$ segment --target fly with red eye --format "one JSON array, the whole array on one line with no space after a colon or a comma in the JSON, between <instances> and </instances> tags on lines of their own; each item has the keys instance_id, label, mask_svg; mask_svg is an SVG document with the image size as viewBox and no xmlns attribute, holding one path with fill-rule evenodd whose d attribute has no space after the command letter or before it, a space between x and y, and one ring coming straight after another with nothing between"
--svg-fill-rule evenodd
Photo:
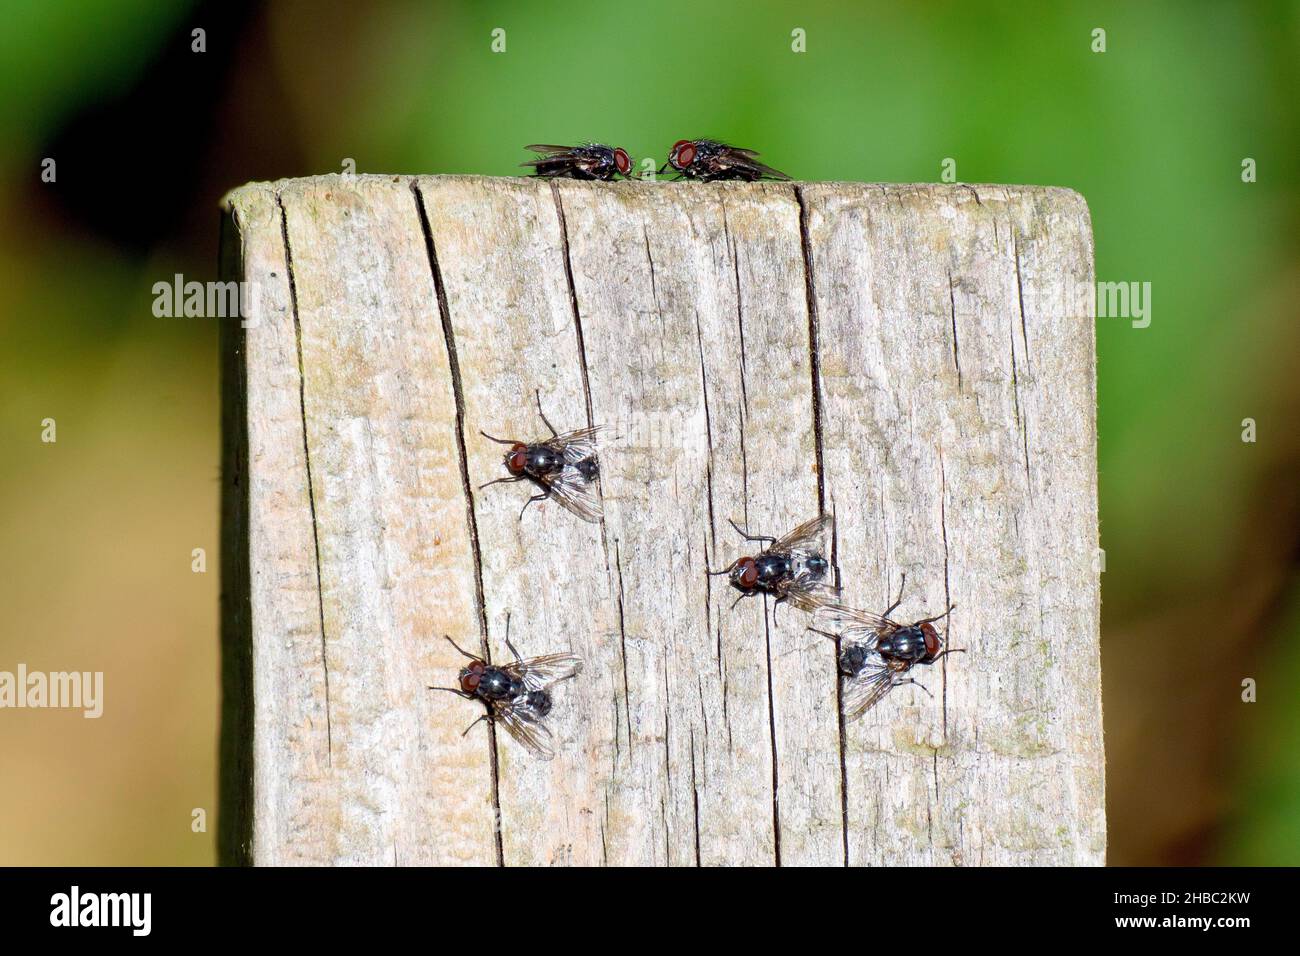
<instances>
[{"instance_id":1,"label":"fly with red eye","mask_svg":"<svg viewBox=\"0 0 1300 956\"><path fill-rule=\"evenodd\" d=\"M845 720L858 719L896 687L911 683L929 694L927 688L908 675L914 666L934 664L949 654L965 652L964 648L944 648L944 640L932 623L947 617L956 606L951 606L942 614L904 625L887 617L901 602L906 578L904 574L898 597L881 615L837 604L827 605L817 610L815 620L824 627L809 627L812 631L836 640L839 650L837 663L845 685L842 700Z\"/></svg>"},{"instance_id":2,"label":"fly with red eye","mask_svg":"<svg viewBox=\"0 0 1300 956\"><path fill-rule=\"evenodd\" d=\"M731 520L731 526L748 541L764 543L766 547L756 555L739 557L723 570L705 572L711 575L729 574L729 584L740 593L733 606L745 597L762 594L775 596L777 605L787 602L806 611L812 611L833 601L836 593L823 539L833 524L832 515L823 514L800 525L781 538L750 534Z\"/></svg>"},{"instance_id":3,"label":"fly with red eye","mask_svg":"<svg viewBox=\"0 0 1300 956\"><path fill-rule=\"evenodd\" d=\"M789 180L789 176L758 161L758 152L751 149L736 147L713 140L678 140L670 151L667 162L657 171L659 175L671 168L679 177L704 181L737 180L752 182L764 179Z\"/></svg>"},{"instance_id":4,"label":"fly with red eye","mask_svg":"<svg viewBox=\"0 0 1300 956\"><path fill-rule=\"evenodd\" d=\"M551 730L543 722L553 709L552 685L581 673L582 660L574 654L563 653L523 659L509 639L510 615L507 614L505 643L514 657L514 662L497 666L461 648L446 634L445 639L470 662L459 672L458 687L429 686L429 690L447 691L467 699L482 701L486 712L466 727L462 737L481 720L499 722L517 740L541 759L550 760L554 755Z\"/></svg>"},{"instance_id":5,"label":"fly with red eye","mask_svg":"<svg viewBox=\"0 0 1300 956\"><path fill-rule=\"evenodd\" d=\"M604 426L595 426L558 434L541 410L539 390L536 394L538 413L552 437L531 442L495 437L480 431L484 438L509 446L502 461L510 475L480 484L479 489L495 484L530 480L538 489L538 493L529 498L520 513L520 520L531 503L553 498L569 511L586 521L598 523L603 515L598 489L600 467L596 441Z\"/></svg>"},{"instance_id":6,"label":"fly with red eye","mask_svg":"<svg viewBox=\"0 0 1300 956\"><path fill-rule=\"evenodd\" d=\"M540 154L539 158L525 162L521 166L532 167L534 176L549 178L568 178L584 180L614 181L617 176L629 177L632 169L632 162L628 153L623 149L600 144L584 144L577 146L566 146L535 144L524 148Z\"/></svg>"}]
</instances>

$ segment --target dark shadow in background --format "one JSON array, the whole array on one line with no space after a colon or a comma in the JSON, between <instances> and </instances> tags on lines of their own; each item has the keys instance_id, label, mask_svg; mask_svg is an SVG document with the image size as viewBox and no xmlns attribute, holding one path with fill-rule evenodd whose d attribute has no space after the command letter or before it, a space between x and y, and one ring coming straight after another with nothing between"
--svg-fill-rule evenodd
<instances>
[{"instance_id":1,"label":"dark shadow in background","mask_svg":"<svg viewBox=\"0 0 1300 956\"><path fill-rule=\"evenodd\" d=\"M217 862L222 865L248 865L252 863L253 739L253 703L250 572L248 557L249 490L247 481L248 449L244 348L245 330L238 318L223 319L220 330L222 462L221 521L221 707ZM220 277L224 280L243 281L242 243L230 212L224 212L221 221Z\"/></svg>"},{"instance_id":2,"label":"dark shadow in background","mask_svg":"<svg viewBox=\"0 0 1300 956\"><path fill-rule=\"evenodd\" d=\"M162 239L178 232L198 199L212 155L222 152L221 131L215 120L240 61L229 52L240 49L241 39L255 18L257 5L249 0L208 0L198 4L165 40L135 86L118 97L89 104L55 132L52 141L43 144L40 155L58 157L59 189L36 191L50 206L40 211L67 228L86 232L125 253L143 257ZM206 30L206 53L192 52L192 29Z\"/></svg>"}]
</instances>

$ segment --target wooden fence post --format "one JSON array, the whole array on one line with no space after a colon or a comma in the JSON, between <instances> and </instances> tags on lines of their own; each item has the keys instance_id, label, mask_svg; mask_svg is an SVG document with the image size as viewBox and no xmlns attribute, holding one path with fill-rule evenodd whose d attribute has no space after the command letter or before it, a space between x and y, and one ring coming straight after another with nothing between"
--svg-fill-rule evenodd
<instances>
[{"instance_id":1,"label":"wooden fence post","mask_svg":"<svg viewBox=\"0 0 1300 956\"><path fill-rule=\"evenodd\" d=\"M1099 676L1094 327L1080 293L1093 283L1091 223L1083 199L1068 190L1035 187L831 184L597 184L475 177L325 177L245 186L228 196L223 273L248 282L243 323L224 330L224 687L221 855L223 862L415 864L1097 864L1105 861L1104 778ZM726 519L779 535L824 507L836 516L835 550L847 603L881 612L907 573L901 620L955 605L947 640L965 652L915 674L934 695L904 686L856 723L839 718L834 644L806 630L803 612L744 600L706 574L745 550ZM587 668L555 693L556 759L544 763L483 724L460 736L482 707L425 686L452 683L462 661L441 635L503 660L505 617L524 656L573 648ZM520 516L524 485L477 486L502 475L501 448L478 435L541 436L533 389L560 430L605 422L617 437L602 451L603 524L587 524L548 501Z\"/></svg>"}]
</instances>

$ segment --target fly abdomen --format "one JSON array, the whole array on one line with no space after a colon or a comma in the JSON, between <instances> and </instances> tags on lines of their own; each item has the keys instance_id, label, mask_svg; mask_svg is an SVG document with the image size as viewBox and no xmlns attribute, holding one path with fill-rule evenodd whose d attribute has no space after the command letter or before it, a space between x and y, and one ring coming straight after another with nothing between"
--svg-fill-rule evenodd
<instances>
[{"instance_id":1,"label":"fly abdomen","mask_svg":"<svg viewBox=\"0 0 1300 956\"><path fill-rule=\"evenodd\" d=\"M811 576L817 579L822 579L826 577L829 566L829 562L823 557L819 555L811 555L806 558L805 563L806 569Z\"/></svg>"},{"instance_id":2,"label":"fly abdomen","mask_svg":"<svg viewBox=\"0 0 1300 956\"><path fill-rule=\"evenodd\" d=\"M551 696L546 690L535 690L527 694L526 701L526 705L536 714L540 717L544 717L548 715L552 709L553 703Z\"/></svg>"},{"instance_id":3,"label":"fly abdomen","mask_svg":"<svg viewBox=\"0 0 1300 956\"><path fill-rule=\"evenodd\" d=\"M867 664L872 657L872 652L867 646L860 644L849 644L843 648L839 660L840 671L847 676L856 676Z\"/></svg>"}]
</instances>

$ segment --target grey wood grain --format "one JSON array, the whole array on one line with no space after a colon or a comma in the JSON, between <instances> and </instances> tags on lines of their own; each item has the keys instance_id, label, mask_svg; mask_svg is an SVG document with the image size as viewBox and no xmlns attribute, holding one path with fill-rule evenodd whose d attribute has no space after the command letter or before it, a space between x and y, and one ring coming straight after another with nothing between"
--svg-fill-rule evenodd
<instances>
[{"instance_id":1,"label":"grey wood grain","mask_svg":"<svg viewBox=\"0 0 1300 956\"><path fill-rule=\"evenodd\" d=\"M260 288L247 333L225 337L227 408L247 433L247 486L227 478L228 546L247 567L225 612L233 634L246 588L252 698L226 696L250 728L251 798L222 808L245 816L253 863L757 864L1101 864L1105 848L1098 628L1094 349L1092 320L1051 304L1049 291L1092 281L1092 240L1086 205L1071 191L1040 188L839 184L599 184L446 176L332 177L245 186L228 197L243 274ZM835 643L807 630L804 612L745 599L706 573L753 549L727 523L778 536L825 507L836 515L834 549L848 602L881 612L908 574L899 620L958 606L947 622L950 646L967 649L913 674L934 694L903 686L856 723L839 716ZM425 686L452 686L463 660L441 637L503 662L506 618L523 656L572 650L586 661L582 675L555 687L555 759L541 762L498 727L466 727L483 707ZM522 509L529 484L479 485L504 475L501 446L481 437L542 438L534 392L559 431L603 423L602 523L585 523L550 500ZM246 526L233 506L246 491Z\"/></svg>"}]
</instances>

